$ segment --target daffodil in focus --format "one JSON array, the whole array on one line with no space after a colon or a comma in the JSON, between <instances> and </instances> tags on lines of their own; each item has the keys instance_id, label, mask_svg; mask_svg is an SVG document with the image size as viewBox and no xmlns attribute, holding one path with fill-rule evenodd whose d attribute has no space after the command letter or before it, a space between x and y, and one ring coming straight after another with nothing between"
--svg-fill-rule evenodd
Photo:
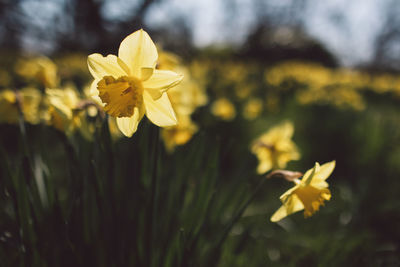
<instances>
[{"instance_id":1,"label":"daffodil in focus","mask_svg":"<svg viewBox=\"0 0 400 267\"><path fill-rule=\"evenodd\" d=\"M236 114L236 110L234 106L231 101L230 101L226 98L219 98L213 103L211 107L211 111L213 115L222 119L223 120L229 121L235 118Z\"/></svg>"},{"instance_id":2,"label":"daffodil in focus","mask_svg":"<svg viewBox=\"0 0 400 267\"><path fill-rule=\"evenodd\" d=\"M136 132L139 123L145 114L151 122L158 126L163 127L171 126L177 124L177 119L167 94L167 90L176 85L182 80L183 76L171 71L156 69L158 55L156 47L147 33L143 30L138 30L127 37L122 41L119 48L118 57L114 55L109 55L105 57L99 54L93 54L88 57L88 66L91 73L95 80L92 84L91 89L94 95L98 95L104 106L104 111L108 113L111 117L116 117L118 127L124 135L130 137Z\"/></svg>"},{"instance_id":3,"label":"daffodil in focus","mask_svg":"<svg viewBox=\"0 0 400 267\"><path fill-rule=\"evenodd\" d=\"M314 167L306 172L301 180L297 179L294 179L295 186L283 194L280 198L282 205L271 217L271 222L276 222L293 213L304 210L304 216L309 217L319 210L320 206L324 205L324 201L330 200L331 196L331 192L328 188L328 184L326 180L335 168L335 161L331 161L320 166L318 162L316 163Z\"/></svg>"},{"instance_id":4,"label":"daffodil in focus","mask_svg":"<svg viewBox=\"0 0 400 267\"><path fill-rule=\"evenodd\" d=\"M271 129L267 132L262 135L253 142L251 147L251 151L258 157L259 163L257 169L258 174L262 174L274 168L285 168L288 161L300 159L300 155L297 148L295 144L291 139L294 131L294 127L292 123L287 121Z\"/></svg>"}]
</instances>

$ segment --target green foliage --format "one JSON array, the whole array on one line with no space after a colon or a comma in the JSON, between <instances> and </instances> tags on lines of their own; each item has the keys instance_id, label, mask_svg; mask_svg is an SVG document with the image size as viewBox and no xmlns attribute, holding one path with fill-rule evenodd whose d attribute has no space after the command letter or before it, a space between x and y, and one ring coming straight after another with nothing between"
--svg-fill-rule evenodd
<instances>
[{"instance_id":1,"label":"green foliage","mask_svg":"<svg viewBox=\"0 0 400 267\"><path fill-rule=\"evenodd\" d=\"M263 266L395 266L400 260L399 201L400 153L399 98L394 92L380 93L372 88L361 92L366 105L363 111L318 102L301 105L296 97L296 92L307 88L291 82L272 87L265 83L263 65L259 63L245 80L255 85L250 95L262 99L277 96L278 102L276 109L267 106L256 119L249 121L238 115L233 121L222 121L213 117L209 110L210 104L196 111L194 120L199 123L200 132L187 144L177 148L173 154L167 153L161 143L159 129L144 120L132 138L111 139L107 120L96 126L93 140L89 141L76 132L67 137L64 133L42 124L36 125L26 124L21 120L18 125L1 124L0 135L0 260L4 266ZM279 196L290 187L286 181L275 179L266 181L264 177L255 175L256 159L249 151L250 140L284 119L291 119L295 126L294 141L299 146L302 156L301 160L289 163L287 170L304 171L312 167L315 161L322 163L335 159L338 165L329 180L333 198L313 217L304 220L302 213L295 214L275 225L268 220L280 205ZM232 96L231 86L242 84L225 81L213 70L204 79L212 101L216 98ZM230 97L238 111L245 99L235 97ZM80 89L87 79L82 74L77 83Z\"/></svg>"}]
</instances>

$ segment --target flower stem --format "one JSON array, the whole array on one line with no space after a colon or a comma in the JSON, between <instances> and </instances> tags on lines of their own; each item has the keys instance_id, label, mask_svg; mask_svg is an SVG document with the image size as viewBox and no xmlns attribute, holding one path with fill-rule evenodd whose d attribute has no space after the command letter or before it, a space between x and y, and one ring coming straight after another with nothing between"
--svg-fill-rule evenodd
<instances>
[{"instance_id":1,"label":"flower stem","mask_svg":"<svg viewBox=\"0 0 400 267\"><path fill-rule=\"evenodd\" d=\"M159 127L153 127L154 131L153 132L153 164L151 180L150 187L150 201L148 213L148 220L149 226L147 230L147 259L149 262L148 266L151 266L152 261L153 257L152 253L153 247L153 239L155 227L156 214L156 205L157 183L157 176L159 151Z\"/></svg>"}]
</instances>

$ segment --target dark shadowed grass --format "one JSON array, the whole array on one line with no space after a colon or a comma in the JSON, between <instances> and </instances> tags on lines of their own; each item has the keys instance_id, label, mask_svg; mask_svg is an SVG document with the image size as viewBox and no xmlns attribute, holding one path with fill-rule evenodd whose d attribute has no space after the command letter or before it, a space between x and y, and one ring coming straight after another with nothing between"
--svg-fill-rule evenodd
<instances>
[{"instance_id":1,"label":"dark shadowed grass","mask_svg":"<svg viewBox=\"0 0 400 267\"><path fill-rule=\"evenodd\" d=\"M161 145L157 128L145 121L132 139L124 138L116 143L112 142L106 122L99 128L93 141L87 141L78 136L70 138L55 130L39 126L26 128L26 135L18 134L19 129L9 129L21 138L27 139L20 143L12 158L2 149L2 188L1 201L3 214L1 222L3 240L0 244L4 262L9 266L191 266L217 265L224 245L231 230L253 198L252 193L257 187L248 183L247 177L253 171L221 180L219 144L214 138L201 133L189 144L171 155L167 154Z\"/></svg>"}]
</instances>

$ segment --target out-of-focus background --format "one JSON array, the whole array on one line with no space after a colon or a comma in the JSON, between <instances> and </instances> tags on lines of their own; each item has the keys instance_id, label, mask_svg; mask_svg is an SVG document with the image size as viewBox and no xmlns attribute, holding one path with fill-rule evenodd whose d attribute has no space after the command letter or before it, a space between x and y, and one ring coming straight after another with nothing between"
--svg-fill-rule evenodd
<instances>
[{"instance_id":1,"label":"out-of-focus background","mask_svg":"<svg viewBox=\"0 0 400 267\"><path fill-rule=\"evenodd\" d=\"M332 198L314 217L304 219L301 212L275 224L269 221L270 216L280 205L279 196L292 185L280 179L269 180L238 222L231 230L218 261L219 266L342 266L400 266L400 258L400 2L396 0L326 0L205 0L201 1L155 0L133 1L111 0L0 0L0 90L24 88L28 83L21 61L43 54L52 59L57 66L57 86L65 86L71 82L80 92L92 80L86 66L86 58L90 53L116 54L121 40L131 33L141 28L145 29L160 49L174 54L180 58L171 60L187 67L191 77L208 97L192 115L197 133L189 143L175 149L175 153L185 155L196 145L196 138L213 138L220 151L220 182L230 189L241 183L254 185L258 159L250 151L250 143L262 133L284 121L291 121L294 126L293 140L298 146L301 158L288 164L286 170L304 171L312 167L315 161L322 163L336 159L337 166L329 180ZM9 253L17 260L20 254L13 249L19 241L8 236L18 232L11 218L0 224L0 241L5 252L0 254L3 258ZM15 152L17 127L10 124L3 116L0 127L1 144L11 160ZM3 200L4 218L9 218L9 205ZM55 152L52 165L61 166ZM56 170L52 174L62 180L62 171ZM122 140L120 146L127 145L130 140ZM2 103L0 113L7 109ZM3 199L7 199L7 192L1 194ZM168 174L175 175L172 167Z\"/></svg>"},{"instance_id":2,"label":"out-of-focus background","mask_svg":"<svg viewBox=\"0 0 400 267\"><path fill-rule=\"evenodd\" d=\"M217 1L187 1L161 0L139 1L101 0L96 1L30 0L7 1L3 0L1 4L1 44L3 48L18 49L25 51L50 54L69 51L100 51L111 52L126 35L139 28L145 28L160 42L184 55L190 54L194 49L212 46L223 47L231 47L238 51L251 51L256 54L255 48L259 46L277 50L262 56L273 59L293 59L294 55L288 52L296 49L300 55L300 46L308 48L318 46L333 56L335 62L349 66L359 65L386 68L395 68L399 66L398 27L399 21L397 17L399 5L395 0L376 1L372 0L363 1L359 0L350 2L337 0L323 2L310 0L290 1L223 0ZM289 50L284 56L278 57L277 52L285 48ZM328 60L321 55L317 60Z\"/></svg>"}]
</instances>

